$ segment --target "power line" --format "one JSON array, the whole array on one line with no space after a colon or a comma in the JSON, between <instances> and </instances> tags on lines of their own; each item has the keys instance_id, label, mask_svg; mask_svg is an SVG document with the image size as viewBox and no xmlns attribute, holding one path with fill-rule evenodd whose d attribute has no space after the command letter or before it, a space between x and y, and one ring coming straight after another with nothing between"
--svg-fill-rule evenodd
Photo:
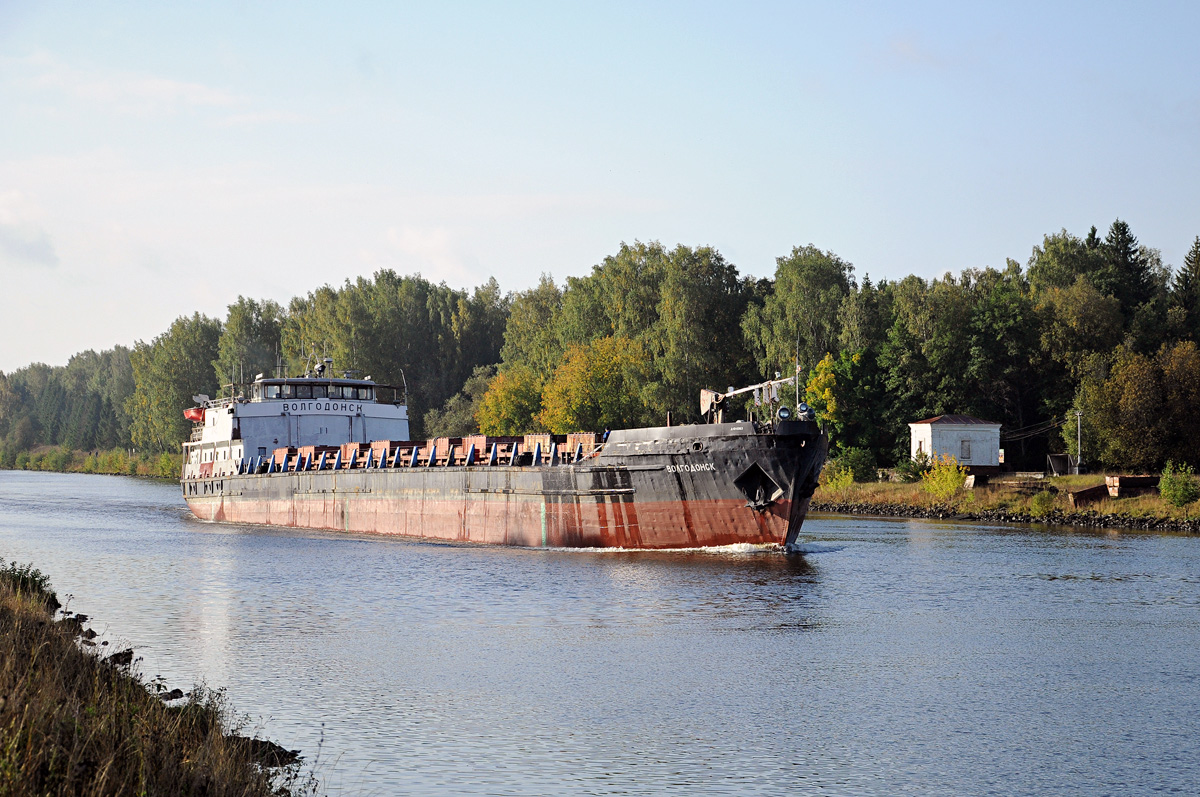
<instances>
[{"instance_id":1,"label":"power line","mask_svg":"<svg viewBox=\"0 0 1200 797\"><path fill-rule=\"evenodd\" d=\"M1005 433L1001 434L1001 440L1010 441L1016 441L1038 436L1049 432L1059 427L1067 420L1067 416L1062 416L1044 421L1034 424L1009 431Z\"/></svg>"}]
</instances>

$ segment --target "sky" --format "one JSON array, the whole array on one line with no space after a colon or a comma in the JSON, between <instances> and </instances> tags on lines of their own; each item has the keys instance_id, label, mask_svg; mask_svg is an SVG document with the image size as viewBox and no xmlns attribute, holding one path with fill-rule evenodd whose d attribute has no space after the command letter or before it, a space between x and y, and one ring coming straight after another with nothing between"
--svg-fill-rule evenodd
<instances>
[{"instance_id":1,"label":"sky","mask_svg":"<svg viewBox=\"0 0 1200 797\"><path fill-rule=\"evenodd\" d=\"M1080 236L1119 217L1175 267L1200 231L1200 3L459 3L347 2L73 3L0 1L0 371L38 361L64 365L74 352L150 341L179 316L199 312L222 318L239 295L279 302L387 268L468 290L494 276L506 292L529 289L544 272L557 279L585 274L625 240L715 247L745 275L772 276L776 258L809 243L838 255L875 280L1026 262L1044 235L1064 228Z\"/></svg>"}]
</instances>

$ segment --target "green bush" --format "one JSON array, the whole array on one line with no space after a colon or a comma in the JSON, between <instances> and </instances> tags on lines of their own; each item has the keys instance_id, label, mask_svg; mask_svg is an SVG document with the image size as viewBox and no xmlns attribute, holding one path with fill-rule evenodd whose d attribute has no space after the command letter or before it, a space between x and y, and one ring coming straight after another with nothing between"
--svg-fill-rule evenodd
<instances>
[{"instance_id":1,"label":"green bush","mask_svg":"<svg viewBox=\"0 0 1200 797\"><path fill-rule=\"evenodd\" d=\"M49 578L31 564L20 565L15 561L5 564L0 560L0 585L18 595L23 595L45 604L50 611L54 611L61 606L51 585Z\"/></svg>"},{"instance_id":2,"label":"green bush","mask_svg":"<svg viewBox=\"0 0 1200 797\"><path fill-rule=\"evenodd\" d=\"M854 480L854 473L840 460L832 460L827 462L821 473L819 480L820 485L829 491L840 492L850 487Z\"/></svg>"},{"instance_id":3,"label":"green bush","mask_svg":"<svg viewBox=\"0 0 1200 797\"><path fill-rule=\"evenodd\" d=\"M1193 503L1200 498L1200 489L1197 485L1192 467L1185 464L1176 465L1168 460L1160 478L1159 489L1161 495L1171 506L1182 507Z\"/></svg>"},{"instance_id":4,"label":"green bush","mask_svg":"<svg viewBox=\"0 0 1200 797\"><path fill-rule=\"evenodd\" d=\"M36 459L36 469L43 471L56 472L62 472L66 471L72 460L72 455L69 450L62 448L57 448L46 452ZM34 467L32 459L31 461L31 469Z\"/></svg>"},{"instance_id":5,"label":"green bush","mask_svg":"<svg viewBox=\"0 0 1200 797\"><path fill-rule=\"evenodd\" d=\"M30 461L30 454L26 451L22 451L18 453L14 462L14 467L17 469L28 469Z\"/></svg>"},{"instance_id":6,"label":"green bush","mask_svg":"<svg viewBox=\"0 0 1200 797\"><path fill-rule=\"evenodd\" d=\"M878 470L873 453L865 448L846 448L837 459L838 463L852 473L854 482L874 482L878 480Z\"/></svg>"},{"instance_id":7,"label":"green bush","mask_svg":"<svg viewBox=\"0 0 1200 797\"><path fill-rule=\"evenodd\" d=\"M156 465L156 475L162 478L168 478L177 477L182 468L181 456L176 456L165 452L160 455Z\"/></svg>"},{"instance_id":8,"label":"green bush","mask_svg":"<svg viewBox=\"0 0 1200 797\"><path fill-rule=\"evenodd\" d=\"M98 463L98 468L99 472L110 474L124 474L129 472L128 457L126 453L123 449L114 449L103 453L100 457Z\"/></svg>"},{"instance_id":9,"label":"green bush","mask_svg":"<svg viewBox=\"0 0 1200 797\"><path fill-rule=\"evenodd\" d=\"M1054 509L1055 495L1047 490L1043 490L1032 497L1030 504L1030 514L1036 517L1042 517Z\"/></svg>"},{"instance_id":10,"label":"green bush","mask_svg":"<svg viewBox=\"0 0 1200 797\"><path fill-rule=\"evenodd\" d=\"M930 469L921 475L923 490L931 495L939 502L946 502L963 487L967 474L966 469L960 466L956 458L948 454L943 454L933 460Z\"/></svg>"},{"instance_id":11,"label":"green bush","mask_svg":"<svg viewBox=\"0 0 1200 797\"><path fill-rule=\"evenodd\" d=\"M931 462L927 454L921 450L914 458L904 459L897 463L895 470L902 482L912 483L920 481L925 473L929 471Z\"/></svg>"}]
</instances>

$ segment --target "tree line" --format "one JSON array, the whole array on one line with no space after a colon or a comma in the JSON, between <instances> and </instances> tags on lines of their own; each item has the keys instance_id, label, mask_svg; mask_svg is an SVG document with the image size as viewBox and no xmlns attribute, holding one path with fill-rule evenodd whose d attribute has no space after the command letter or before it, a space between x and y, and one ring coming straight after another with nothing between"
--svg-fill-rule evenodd
<instances>
[{"instance_id":1,"label":"tree line","mask_svg":"<svg viewBox=\"0 0 1200 797\"><path fill-rule=\"evenodd\" d=\"M1007 457L1019 467L1040 468L1046 452L1075 451L1078 416L1085 460L1111 468L1154 468L1166 460L1195 461L1200 378L1200 236L1174 271L1118 218L1102 238L1095 227L1081 237L1064 230L1044 236L1025 263L875 283L837 255L808 244L778 258L773 278L748 278L714 248L625 243L584 275L567 277L561 285L547 274L529 290L505 294L494 279L468 292L388 270L295 297L286 305L239 297L223 319L184 315L150 342L75 355L66 366L32 365L0 377L0 465L10 465L15 453L43 444L82 449L120 447L174 452L190 431L180 412L196 394L219 395L226 385L251 381L257 373L301 373L314 358L332 357L335 369L408 388L413 436L562 432L698 421L698 392L802 372L801 398L813 406L830 434L834 457L852 451L886 466L908 457L908 422L944 413L970 414L1005 425Z\"/></svg>"}]
</instances>

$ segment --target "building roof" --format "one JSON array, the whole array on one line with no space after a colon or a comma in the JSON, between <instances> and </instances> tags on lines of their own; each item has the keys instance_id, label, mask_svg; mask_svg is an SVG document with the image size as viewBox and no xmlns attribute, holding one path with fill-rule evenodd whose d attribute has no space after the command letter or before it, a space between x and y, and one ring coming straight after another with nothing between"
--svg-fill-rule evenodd
<instances>
[{"instance_id":1,"label":"building roof","mask_svg":"<svg viewBox=\"0 0 1200 797\"><path fill-rule=\"evenodd\" d=\"M994 422L986 421L970 415L952 414L941 415L911 423L910 425L923 424L935 424L984 425L1000 426L1001 424Z\"/></svg>"}]
</instances>

